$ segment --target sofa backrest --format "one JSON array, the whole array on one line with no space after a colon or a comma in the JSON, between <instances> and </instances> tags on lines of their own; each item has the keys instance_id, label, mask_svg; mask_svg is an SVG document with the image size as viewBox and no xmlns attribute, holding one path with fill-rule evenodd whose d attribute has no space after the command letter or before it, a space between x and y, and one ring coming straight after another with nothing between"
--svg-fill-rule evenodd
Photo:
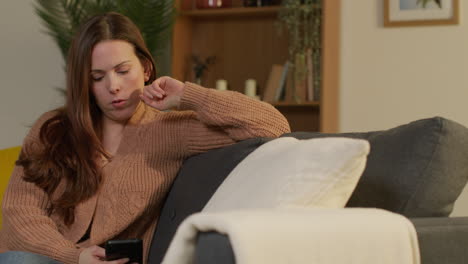
<instances>
[{"instance_id":1,"label":"sofa backrest","mask_svg":"<svg viewBox=\"0 0 468 264\"><path fill-rule=\"evenodd\" d=\"M401 214L408 217L432 217L447 216L452 212L454 204L466 185L468 178L468 129L453 121L439 117L435 117L416 121L387 130L362 133L353 133L331 134L297 132L283 135L284 136L293 136L300 139L306 139L320 137L347 137L365 139L370 142L371 148L366 167L354 192L348 202L347 207L372 207L381 208Z\"/></svg>"},{"instance_id":2,"label":"sofa backrest","mask_svg":"<svg viewBox=\"0 0 468 264\"><path fill-rule=\"evenodd\" d=\"M436 117L417 121L388 130L362 133L327 134L306 132L296 132L283 135L304 139L323 137L348 137L366 139L370 142L371 149L365 170L347 206L354 207L374 207L386 209L409 217L422 216L448 216L452 210L454 202L460 194L468 179L468 128L444 118ZM151 246L149 258L150 263L160 263L179 224L189 215L201 211L218 187L240 161L259 146L271 139L250 139L225 148L210 151L187 159L176 178L164 204Z\"/></svg>"},{"instance_id":3,"label":"sofa backrest","mask_svg":"<svg viewBox=\"0 0 468 264\"><path fill-rule=\"evenodd\" d=\"M155 231L152 242L149 255L149 263L161 263L167 249L175 233L177 228L186 217L194 213L201 211L205 205L230 172L248 155L258 147L271 139L264 138L252 138L224 148L212 150L202 154L191 157L185 161L176 178L167 196L158 221L158 225Z\"/></svg>"}]
</instances>

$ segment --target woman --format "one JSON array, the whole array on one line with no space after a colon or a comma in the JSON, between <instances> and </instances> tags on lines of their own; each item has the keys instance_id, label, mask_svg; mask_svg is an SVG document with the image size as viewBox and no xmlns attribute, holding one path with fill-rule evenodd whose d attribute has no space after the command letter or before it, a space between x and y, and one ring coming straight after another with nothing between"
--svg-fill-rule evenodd
<instances>
[{"instance_id":1,"label":"woman","mask_svg":"<svg viewBox=\"0 0 468 264\"><path fill-rule=\"evenodd\" d=\"M25 139L22 151L5 194L3 206L4 223L0 235L0 253L0 262L14 263L13 259L26 258L32 263L71 263L127 263L127 259L106 262L104 249L100 245L111 239L139 238L143 240L145 262L164 198L184 159L192 155L231 144L252 137L274 137L289 131L289 125L283 116L270 105L249 98L239 93L209 89L167 77L156 78L155 65L138 29L128 18L116 13L108 13L91 18L85 23L73 40L67 62L67 99L64 107L47 113L40 117Z\"/></svg>"}]
</instances>

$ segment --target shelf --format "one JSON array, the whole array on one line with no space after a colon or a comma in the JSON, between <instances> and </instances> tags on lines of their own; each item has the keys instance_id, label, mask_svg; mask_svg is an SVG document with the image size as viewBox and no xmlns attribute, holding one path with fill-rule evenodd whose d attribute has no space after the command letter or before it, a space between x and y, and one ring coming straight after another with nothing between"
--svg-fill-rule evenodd
<instances>
[{"instance_id":1,"label":"shelf","mask_svg":"<svg viewBox=\"0 0 468 264\"><path fill-rule=\"evenodd\" d=\"M207 17L235 17L258 16L273 16L277 14L281 6L268 6L266 7L245 7L223 8L212 8L192 10L182 11L179 13L184 16L196 18Z\"/></svg>"},{"instance_id":2,"label":"shelf","mask_svg":"<svg viewBox=\"0 0 468 264\"><path fill-rule=\"evenodd\" d=\"M278 107L319 107L320 105L321 104L317 101L313 101L311 102L296 103L292 102L277 102L271 103L273 106Z\"/></svg>"},{"instance_id":3,"label":"shelf","mask_svg":"<svg viewBox=\"0 0 468 264\"><path fill-rule=\"evenodd\" d=\"M215 87L216 80L221 79L228 80L230 89L242 92L245 85L245 81L252 78L256 80L259 86L259 93L262 93L272 66L276 64L284 64L288 56L288 42L285 34L280 35L276 25L279 6L270 6L268 7L244 7L194 10L181 12L175 27L174 44L173 74L177 78L188 81L193 81L193 70L191 58L194 54L202 59L215 56L216 60L203 75L202 84L207 87ZM262 16L257 14L272 14Z\"/></svg>"},{"instance_id":4,"label":"shelf","mask_svg":"<svg viewBox=\"0 0 468 264\"><path fill-rule=\"evenodd\" d=\"M193 82L194 76L191 58L196 55L203 59L212 56L216 56L216 61L203 75L203 85L207 87L215 87L217 79L228 79L230 89L243 93L246 79L255 78L259 86L258 93L263 94L273 64L284 64L288 57L288 38L287 34L278 35L278 16L281 11L282 6L250 7L240 7L236 5L231 8L179 9L192 6L195 0L185 0L186 6L178 5L179 10L174 27L172 54L172 73L175 78ZM296 103L292 101L268 102L285 116L290 124L292 131L307 131L338 132L338 108L339 64L340 0L322 0L323 7L318 5L313 8L321 8L322 19L321 62L321 70L320 101Z\"/></svg>"}]
</instances>

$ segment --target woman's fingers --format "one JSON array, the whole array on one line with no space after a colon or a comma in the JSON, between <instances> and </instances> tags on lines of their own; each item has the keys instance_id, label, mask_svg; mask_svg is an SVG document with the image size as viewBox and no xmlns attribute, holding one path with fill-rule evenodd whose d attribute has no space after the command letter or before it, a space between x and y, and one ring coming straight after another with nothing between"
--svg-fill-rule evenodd
<instances>
[{"instance_id":1,"label":"woman's fingers","mask_svg":"<svg viewBox=\"0 0 468 264\"><path fill-rule=\"evenodd\" d=\"M157 84L156 82L144 87L144 91L146 95L150 98L157 98L162 99L166 94L166 92L162 89Z\"/></svg>"},{"instance_id":2,"label":"woman's fingers","mask_svg":"<svg viewBox=\"0 0 468 264\"><path fill-rule=\"evenodd\" d=\"M106 256L105 251L105 249L96 245L92 246L84 249L80 254L79 259L79 264L121 264L128 263L129 259L128 258L110 261L105 261Z\"/></svg>"},{"instance_id":3,"label":"woman's fingers","mask_svg":"<svg viewBox=\"0 0 468 264\"><path fill-rule=\"evenodd\" d=\"M180 105L180 99L183 93L184 85L182 82L176 80L166 76L157 79L151 84L144 87L140 97L146 104L157 109L161 110L165 110L169 109L176 108Z\"/></svg>"},{"instance_id":4,"label":"woman's fingers","mask_svg":"<svg viewBox=\"0 0 468 264\"><path fill-rule=\"evenodd\" d=\"M105 249L96 245L95 245L91 247L90 248L91 252L93 256L101 258L105 258L106 257L105 250Z\"/></svg>"},{"instance_id":5,"label":"woman's fingers","mask_svg":"<svg viewBox=\"0 0 468 264\"><path fill-rule=\"evenodd\" d=\"M166 87L166 78L162 77L163 78L159 78L153 82L150 86L154 89L154 91L161 93L163 95L167 94L164 88Z\"/></svg>"},{"instance_id":6,"label":"woman's fingers","mask_svg":"<svg viewBox=\"0 0 468 264\"><path fill-rule=\"evenodd\" d=\"M128 263L129 259L130 258L123 258L125 259L120 259L112 261L107 261L104 263L109 264L121 264Z\"/></svg>"},{"instance_id":7,"label":"woman's fingers","mask_svg":"<svg viewBox=\"0 0 468 264\"><path fill-rule=\"evenodd\" d=\"M151 92L146 89L144 89L142 95L143 95L149 99L154 99L159 97L155 97Z\"/></svg>"},{"instance_id":8,"label":"woman's fingers","mask_svg":"<svg viewBox=\"0 0 468 264\"><path fill-rule=\"evenodd\" d=\"M143 94L141 94L140 97L143 102L147 105L154 108L162 111L167 109L165 99L152 99Z\"/></svg>"},{"instance_id":9,"label":"woman's fingers","mask_svg":"<svg viewBox=\"0 0 468 264\"><path fill-rule=\"evenodd\" d=\"M157 108L157 103L158 105L157 101L151 98L150 98L144 94L142 94L140 95L141 101L142 99L144 103L152 107Z\"/></svg>"}]
</instances>

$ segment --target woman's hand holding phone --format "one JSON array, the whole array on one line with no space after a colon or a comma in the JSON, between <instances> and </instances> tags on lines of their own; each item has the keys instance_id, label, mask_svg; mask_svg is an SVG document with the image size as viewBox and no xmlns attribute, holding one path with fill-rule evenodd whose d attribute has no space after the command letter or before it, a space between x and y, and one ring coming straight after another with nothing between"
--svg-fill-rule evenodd
<instances>
[{"instance_id":1,"label":"woman's hand holding phone","mask_svg":"<svg viewBox=\"0 0 468 264\"><path fill-rule=\"evenodd\" d=\"M121 264L128 263L129 259L127 258L109 261L105 261L106 256L105 251L105 249L101 247L95 245L87 248L83 250L80 254L79 259L79 264Z\"/></svg>"}]
</instances>

